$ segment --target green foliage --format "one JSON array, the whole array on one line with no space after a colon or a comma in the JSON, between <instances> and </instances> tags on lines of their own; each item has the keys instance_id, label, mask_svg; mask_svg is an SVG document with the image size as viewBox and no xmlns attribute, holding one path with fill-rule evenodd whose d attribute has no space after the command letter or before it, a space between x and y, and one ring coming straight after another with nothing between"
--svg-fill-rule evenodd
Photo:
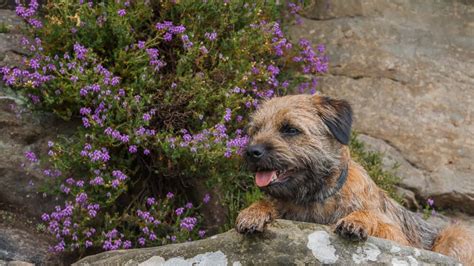
<instances>
[{"instance_id":1,"label":"green foliage","mask_svg":"<svg viewBox=\"0 0 474 266\"><path fill-rule=\"evenodd\" d=\"M366 170L370 176L378 186L387 192L392 198L401 203L403 201L400 197L396 192L396 186L399 182L399 178L394 174L394 170L398 167L395 165L391 172L383 169L382 160L383 155L377 152L373 152L369 151L365 148L363 143L357 139L357 134L353 133L351 138L350 149L352 158L363 166Z\"/></svg>"},{"instance_id":2,"label":"green foliage","mask_svg":"<svg viewBox=\"0 0 474 266\"><path fill-rule=\"evenodd\" d=\"M8 25L2 22L1 24L0 22L0 33L9 33L10 31L10 29Z\"/></svg>"},{"instance_id":3,"label":"green foliage","mask_svg":"<svg viewBox=\"0 0 474 266\"><path fill-rule=\"evenodd\" d=\"M7 67L0 69L6 83L30 100L32 108L52 111L64 119L82 122L74 135L51 142L48 158L41 160L45 175L51 177L47 192L63 195L66 199L63 205L42 216L49 232L59 241L53 249L57 252L99 247L105 250L158 245L202 237L200 208L208 199L193 198L193 185L200 181L225 194L221 203L229 208L229 225L234 220L237 211L259 197L260 193L253 185L253 179L243 168L238 155L248 139L243 132L249 113L255 110L260 100L283 94L295 87L314 90L315 79L310 86L305 77L326 71L327 65L321 45L315 53L306 40L292 45L284 36L276 20L283 6L274 1L101 1L97 3L63 0L47 1L42 21L33 17L38 7L33 0L28 7L17 8L17 13L26 20L30 39L21 40L31 53L21 70ZM29 151L27 158L36 164L37 157ZM293 14L297 5L289 6ZM166 197L172 191L176 196Z\"/></svg>"}]
</instances>

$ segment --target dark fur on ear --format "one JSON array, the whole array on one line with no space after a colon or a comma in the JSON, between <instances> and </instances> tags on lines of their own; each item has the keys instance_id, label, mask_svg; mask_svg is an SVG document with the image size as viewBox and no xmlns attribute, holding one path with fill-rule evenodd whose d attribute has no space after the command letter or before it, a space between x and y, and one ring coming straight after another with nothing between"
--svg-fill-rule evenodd
<instances>
[{"instance_id":1,"label":"dark fur on ear","mask_svg":"<svg viewBox=\"0 0 474 266\"><path fill-rule=\"evenodd\" d=\"M352 109L350 105L347 101L343 100L332 99L328 97L319 97L318 101L320 109L320 113L323 120L335 138L341 143L345 145L349 145L351 131L352 121Z\"/></svg>"}]
</instances>

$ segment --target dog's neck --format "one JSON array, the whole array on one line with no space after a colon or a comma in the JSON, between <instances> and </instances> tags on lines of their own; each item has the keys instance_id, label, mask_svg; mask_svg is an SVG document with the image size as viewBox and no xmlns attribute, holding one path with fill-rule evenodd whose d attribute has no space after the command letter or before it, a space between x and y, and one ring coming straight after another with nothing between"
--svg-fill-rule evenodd
<instances>
[{"instance_id":1,"label":"dog's neck","mask_svg":"<svg viewBox=\"0 0 474 266\"><path fill-rule=\"evenodd\" d=\"M318 202L323 202L329 198L333 196L338 192L339 192L344 185L347 180L348 173L349 163L345 163L339 172L339 175L334 186L330 188L326 189L324 193L321 193L320 197L318 197Z\"/></svg>"}]
</instances>

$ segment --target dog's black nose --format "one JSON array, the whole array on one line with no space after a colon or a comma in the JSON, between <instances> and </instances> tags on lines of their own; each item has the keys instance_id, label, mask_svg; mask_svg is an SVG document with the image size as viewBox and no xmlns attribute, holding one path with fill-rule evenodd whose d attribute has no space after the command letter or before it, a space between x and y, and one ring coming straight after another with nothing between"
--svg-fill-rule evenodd
<instances>
[{"instance_id":1,"label":"dog's black nose","mask_svg":"<svg viewBox=\"0 0 474 266\"><path fill-rule=\"evenodd\" d=\"M254 159L258 159L262 158L265 154L266 150L264 146L262 145L252 145L248 147L246 152L248 157Z\"/></svg>"}]
</instances>

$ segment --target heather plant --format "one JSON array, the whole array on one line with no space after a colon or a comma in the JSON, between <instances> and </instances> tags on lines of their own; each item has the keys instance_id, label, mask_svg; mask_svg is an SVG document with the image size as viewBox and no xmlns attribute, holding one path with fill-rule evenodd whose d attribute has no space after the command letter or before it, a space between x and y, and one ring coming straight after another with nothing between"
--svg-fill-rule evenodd
<instances>
[{"instance_id":1,"label":"heather plant","mask_svg":"<svg viewBox=\"0 0 474 266\"><path fill-rule=\"evenodd\" d=\"M436 215L437 213L434 206L434 201L432 198L428 198L426 201L426 203L422 211L423 217L425 220L431 217L432 216Z\"/></svg>"},{"instance_id":2,"label":"heather plant","mask_svg":"<svg viewBox=\"0 0 474 266\"><path fill-rule=\"evenodd\" d=\"M106 250L151 246L202 238L206 233L200 211L211 200L228 207L230 222L238 209L259 196L259 191L251 187L253 178L243 169L239 155L248 140L244 130L249 114L258 107L260 101L292 91L314 93L317 82L317 75L326 71L327 63L323 45L313 49L307 40L297 40L293 43L286 38L277 19L281 13L295 15L300 8L292 3L285 5L272 1L105 1L101 2L56 0L45 3L40 19L37 1L17 3L16 13L27 23L26 34L20 44L30 52L20 68L4 66L0 70L4 82L28 100L33 109L53 112L64 119L81 122L74 135L50 141L46 159L29 151L24 155L33 164L41 168L50 181L46 192L60 194L66 199L64 203L42 217L47 229L58 241L52 250L56 252L102 248ZM195 196L194 184L203 183L224 196Z\"/></svg>"}]
</instances>

